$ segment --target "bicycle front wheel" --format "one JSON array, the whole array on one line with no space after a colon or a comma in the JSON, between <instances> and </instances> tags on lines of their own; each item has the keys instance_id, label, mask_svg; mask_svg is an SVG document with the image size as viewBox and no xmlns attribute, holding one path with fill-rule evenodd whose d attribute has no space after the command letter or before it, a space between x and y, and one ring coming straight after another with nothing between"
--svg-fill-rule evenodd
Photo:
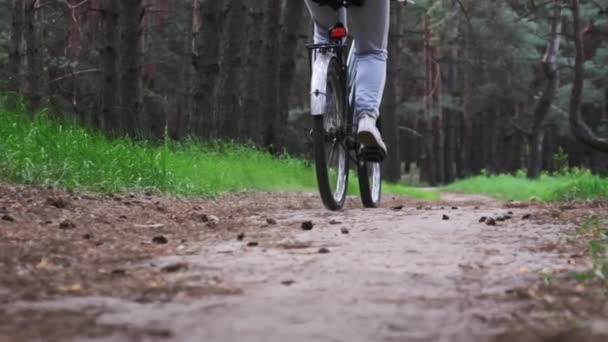
<instances>
[{"instance_id":1,"label":"bicycle front wheel","mask_svg":"<svg viewBox=\"0 0 608 342\"><path fill-rule=\"evenodd\" d=\"M363 205L367 208L378 208L380 205L382 185L382 171L381 164L377 162L372 162L361 160L360 159L358 167L358 177L360 190L360 194Z\"/></svg>"},{"instance_id":2,"label":"bicycle front wheel","mask_svg":"<svg viewBox=\"0 0 608 342\"><path fill-rule=\"evenodd\" d=\"M340 67L336 60L332 60L328 68L326 96L326 107L323 115L313 116L314 123L313 136L314 143L315 165L318 186L321 198L326 208L330 210L338 210L343 207L346 198L348 179L348 151L346 146L347 126L344 90Z\"/></svg>"}]
</instances>

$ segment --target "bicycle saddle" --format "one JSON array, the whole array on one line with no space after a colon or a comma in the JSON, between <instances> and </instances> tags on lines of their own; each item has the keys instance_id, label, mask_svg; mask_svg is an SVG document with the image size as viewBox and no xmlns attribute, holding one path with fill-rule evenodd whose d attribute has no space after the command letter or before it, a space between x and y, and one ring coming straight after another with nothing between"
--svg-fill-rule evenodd
<instances>
[{"instance_id":1,"label":"bicycle saddle","mask_svg":"<svg viewBox=\"0 0 608 342\"><path fill-rule=\"evenodd\" d=\"M322 6L326 5L331 7L334 9L338 9L342 7L347 7L350 5L360 6L364 5L365 1L366 0L313 0L313 2L317 3Z\"/></svg>"}]
</instances>

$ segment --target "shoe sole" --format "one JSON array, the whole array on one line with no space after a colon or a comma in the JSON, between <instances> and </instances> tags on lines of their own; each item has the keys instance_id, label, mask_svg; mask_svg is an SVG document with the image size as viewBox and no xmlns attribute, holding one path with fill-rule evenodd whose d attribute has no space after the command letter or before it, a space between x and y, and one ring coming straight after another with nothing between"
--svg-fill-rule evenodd
<instances>
[{"instance_id":1,"label":"shoe sole","mask_svg":"<svg viewBox=\"0 0 608 342\"><path fill-rule=\"evenodd\" d=\"M376 162L382 162L386 157L386 153L383 148L380 147L373 135L369 132L361 132L357 134L359 142L362 144L362 148L360 154L365 161Z\"/></svg>"}]
</instances>

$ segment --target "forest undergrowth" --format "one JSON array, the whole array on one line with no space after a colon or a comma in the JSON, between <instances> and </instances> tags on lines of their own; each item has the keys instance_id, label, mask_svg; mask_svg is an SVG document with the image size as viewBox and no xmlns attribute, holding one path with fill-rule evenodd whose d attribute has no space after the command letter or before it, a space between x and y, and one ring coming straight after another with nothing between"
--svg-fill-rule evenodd
<instances>
[{"instance_id":1,"label":"forest undergrowth","mask_svg":"<svg viewBox=\"0 0 608 342\"><path fill-rule=\"evenodd\" d=\"M152 142L140 141L128 138L111 138L99 133L79 127L75 124L55 121L46 112L41 112L31 119L21 111L15 112L0 108L0 178L12 183L50 186L106 192L123 191L145 191L180 195L212 197L225 192L258 191L312 191L316 189L314 170L310 162L287 156L276 156L251 146L223 142L201 143L194 140L179 143L171 141ZM426 199L438 199L440 194L394 184L385 184L385 192ZM351 177L351 194L358 195L356 178Z\"/></svg>"},{"instance_id":2,"label":"forest undergrowth","mask_svg":"<svg viewBox=\"0 0 608 342\"><path fill-rule=\"evenodd\" d=\"M563 168L562 170L552 173L545 172L537 179L527 179L525 170L520 171L513 175L496 175L484 174L474 177L458 181L443 188L443 190L452 192L482 194L505 200L535 200L551 202L556 201L587 200L608 199L608 179L591 173L589 170L574 168Z\"/></svg>"}]
</instances>

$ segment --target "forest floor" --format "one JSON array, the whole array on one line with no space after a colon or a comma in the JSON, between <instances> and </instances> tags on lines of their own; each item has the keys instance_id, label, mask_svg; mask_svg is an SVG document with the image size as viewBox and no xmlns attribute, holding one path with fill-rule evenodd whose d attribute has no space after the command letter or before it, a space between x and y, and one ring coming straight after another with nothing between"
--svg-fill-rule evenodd
<instances>
[{"instance_id":1,"label":"forest floor","mask_svg":"<svg viewBox=\"0 0 608 342\"><path fill-rule=\"evenodd\" d=\"M520 341L605 341L608 337L608 308L605 285L598 280L579 281L565 275L589 270L592 261L587 257L586 243L578 228L585 217L606 214L607 202L582 202L555 204L498 201L481 196L444 194L441 201L430 202L399 197L386 198L382 209L362 210L356 197L349 200L346 210L332 213L323 209L315 193L254 193L232 194L213 200L134 194L110 194L70 193L53 189L13 186L0 184L0 341L46 340L161 341Z\"/></svg>"}]
</instances>

